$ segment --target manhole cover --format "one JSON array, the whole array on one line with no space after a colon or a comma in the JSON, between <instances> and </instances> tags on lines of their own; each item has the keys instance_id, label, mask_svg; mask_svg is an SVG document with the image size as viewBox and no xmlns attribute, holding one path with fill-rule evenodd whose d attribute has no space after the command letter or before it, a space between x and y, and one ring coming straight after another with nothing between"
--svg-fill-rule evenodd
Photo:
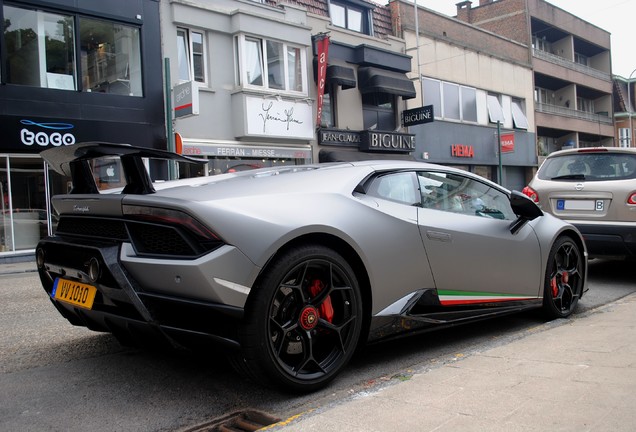
<instances>
[{"instance_id":1,"label":"manhole cover","mask_svg":"<svg viewBox=\"0 0 636 432\"><path fill-rule=\"evenodd\" d=\"M239 412L233 413L186 430L185 432L252 432L280 421L282 420L265 413L253 410L245 410Z\"/></svg>"}]
</instances>

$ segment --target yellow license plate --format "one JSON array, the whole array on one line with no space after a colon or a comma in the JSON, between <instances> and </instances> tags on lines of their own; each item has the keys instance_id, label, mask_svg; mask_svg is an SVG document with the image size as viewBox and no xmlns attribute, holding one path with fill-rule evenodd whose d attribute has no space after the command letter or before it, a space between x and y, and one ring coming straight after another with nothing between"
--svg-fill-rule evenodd
<instances>
[{"instance_id":1,"label":"yellow license plate","mask_svg":"<svg viewBox=\"0 0 636 432\"><path fill-rule=\"evenodd\" d=\"M55 281L51 295L54 299L87 309L91 309L97 292L96 287L86 284L69 280L57 278Z\"/></svg>"}]
</instances>

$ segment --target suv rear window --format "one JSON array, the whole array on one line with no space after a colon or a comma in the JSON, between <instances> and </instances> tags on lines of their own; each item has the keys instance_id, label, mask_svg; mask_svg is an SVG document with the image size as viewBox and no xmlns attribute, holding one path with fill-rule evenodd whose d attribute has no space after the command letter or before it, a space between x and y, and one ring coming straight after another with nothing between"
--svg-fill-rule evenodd
<instances>
[{"instance_id":1,"label":"suv rear window","mask_svg":"<svg viewBox=\"0 0 636 432\"><path fill-rule=\"evenodd\" d=\"M590 181L623 180L636 178L636 155L628 154L606 152L608 153L575 153L552 157L547 158L540 168L537 174L538 178L545 180L583 180Z\"/></svg>"}]
</instances>

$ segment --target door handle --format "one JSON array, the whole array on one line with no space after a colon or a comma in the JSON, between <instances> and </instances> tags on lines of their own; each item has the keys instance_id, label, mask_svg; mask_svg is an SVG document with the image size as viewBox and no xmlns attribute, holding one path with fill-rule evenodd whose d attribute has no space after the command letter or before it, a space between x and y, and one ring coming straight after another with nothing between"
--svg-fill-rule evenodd
<instances>
[{"instance_id":1,"label":"door handle","mask_svg":"<svg viewBox=\"0 0 636 432\"><path fill-rule=\"evenodd\" d=\"M426 232L426 234L428 239L438 241L447 242L451 242L452 238L451 234L443 232L435 231L430 231L430 230Z\"/></svg>"}]
</instances>

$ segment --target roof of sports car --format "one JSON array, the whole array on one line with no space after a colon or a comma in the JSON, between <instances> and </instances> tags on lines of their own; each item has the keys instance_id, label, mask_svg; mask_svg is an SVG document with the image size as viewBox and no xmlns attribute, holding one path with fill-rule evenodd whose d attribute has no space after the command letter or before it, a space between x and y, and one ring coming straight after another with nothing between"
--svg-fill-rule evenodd
<instances>
[{"instance_id":1,"label":"roof of sports car","mask_svg":"<svg viewBox=\"0 0 636 432\"><path fill-rule=\"evenodd\" d=\"M343 162L322 164L264 168L205 177L199 177L167 182L154 183L158 195L169 197L202 200L225 198L263 194L323 193L328 192L350 194L362 180L374 172L430 167L434 165L409 161L373 160L375 161ZM205 187L205 193L200 189Z\"/></svg>"}]
</instances>

